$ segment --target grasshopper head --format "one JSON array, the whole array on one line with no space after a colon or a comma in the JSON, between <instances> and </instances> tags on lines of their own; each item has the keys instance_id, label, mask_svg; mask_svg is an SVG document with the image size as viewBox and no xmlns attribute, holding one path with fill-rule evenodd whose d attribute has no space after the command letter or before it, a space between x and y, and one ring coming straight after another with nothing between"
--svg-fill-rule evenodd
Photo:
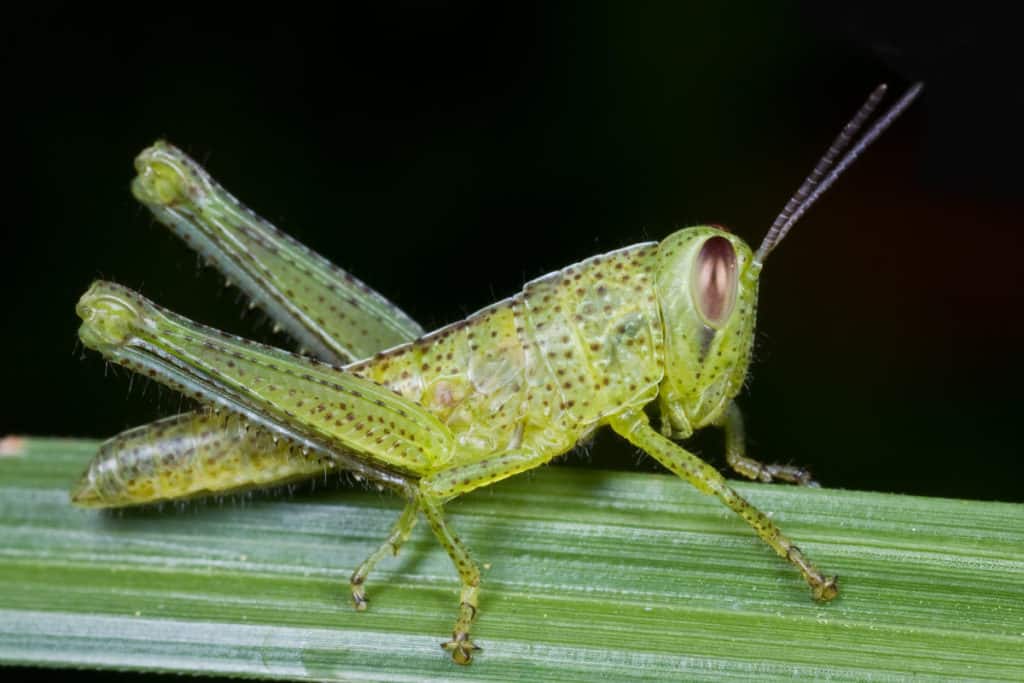
<instances>
[{"instance_id":1,"label":"grasshopper head","mask_svg":"<svg viewBox=\"0 0 1024 683\"><path fill-rule=\"evenodd\" d=\"M686 421L687 425L676 424L677 429L698 428L714 421L742 386L749 361L753 338L760 263L755 262L752 251L741 239L716 226L699 226L678 231L659 244L658 266L655 284L665 331L665 385L662 392L672 405L675 414Z\"/></svg>"},{"instance_id":2,"label":"grasshopper head","mask_svg":"<svg viewBox=\"0 0 1024 683\"><path fill-rule=\"evenodd\" d=\"M686 433L715 422L743 384L749 362L755 325L758 278L764 261L806 211L886 128L912 103L923 87L917 82L859 138L854 138L875 110L886 92L885 84L878 86L834 141L775 220L755 254L741 239L715 226L703 226L677 231L659 245L656 286L665 332L665 374L661 389L662 403L673 432Z\"/></svg>"}]
</instances>

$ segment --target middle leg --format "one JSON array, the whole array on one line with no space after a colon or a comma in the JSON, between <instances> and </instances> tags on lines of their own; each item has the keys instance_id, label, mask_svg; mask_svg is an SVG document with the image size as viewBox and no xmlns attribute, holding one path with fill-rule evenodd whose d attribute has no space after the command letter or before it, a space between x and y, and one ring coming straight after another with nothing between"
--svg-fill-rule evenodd
<instances>
[{"instance_id":1,"label":"middle leg","mask_svg":"<svg viewBox=\"0 0 1024 683\"><path fill-rule=\"evenodd\" d=\"M453 629L452 640L442 644L443 648L450 652L453 660L459 664L470 664L473 652L481 649L470 640L470 628L477 615L480 577L479 569L471 558L465 546L446 524L440 502L435 499L420 495L418 501L428 522L458 571L462 584L459 614Z\"/></svg>"},{"instance_id":2,"label":"middle leg","mask_svg":"<svg viewBox=\"0 0 1024 683\"><path fill-rule=\"evenodd\" d=\"M356 610L365 611L367 602L363 585L369 573L380 560L387 554L397 555L402 545L407 539L416 523L419 506L415 497L407 503L399 518L393 526L386 540L365 560L360 564L351 576L350 583L353 601Z\"/></svg>"}]
</instances>

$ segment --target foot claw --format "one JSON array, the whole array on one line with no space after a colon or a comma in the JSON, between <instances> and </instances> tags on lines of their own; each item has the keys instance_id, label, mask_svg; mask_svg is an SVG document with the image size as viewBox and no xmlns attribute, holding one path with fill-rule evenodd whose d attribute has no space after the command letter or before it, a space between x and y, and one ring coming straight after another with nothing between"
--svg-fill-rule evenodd
<instances>
[{"instance_id":1,"label":"foot claw","mask_svg":"<svg viewBox=\"0 0 1024 683\"><path fill-rule=\"evenodd\" d=\"M818 488L821 486L812 477L810 471L802 467L790 465L771 465L767 467L768 481L784 481L799 486L814 488Z\"/></svg>"},{"instance_id":2,"label":"foot claw","mask_svg":"<svg viewBox=\"0 0 1024 683\"><path fill-rule=\"evenodd\" d=\"M838 576L825 577L825 580L812 588L814 601L823 602L828 602L835 598L838 594Z\"/></svg>"},{"instance_id":3,"label":"foot claw","mask_svg":"<svg viewBox=\"0 0 1024 683\"><path fill-rule=\"evenodd\" d=\"M450 653L453 660L456 664L467 665L472 661L473 652L482 650L481 648L473 643L466 632L453 633L453 640L441 644L441 647Z\"/></svg>"},{"instance_id":4,"label":"foot claw","mask_svg":"<svg viewBox=\"0 0 1024 683\"><path fill-rule=\"evenodd\" d=\"M359 588L354 587L352 591L352 597L355 610L360 612L366 610L368 601L363 590Z\"/></svg>"}]
</instances>

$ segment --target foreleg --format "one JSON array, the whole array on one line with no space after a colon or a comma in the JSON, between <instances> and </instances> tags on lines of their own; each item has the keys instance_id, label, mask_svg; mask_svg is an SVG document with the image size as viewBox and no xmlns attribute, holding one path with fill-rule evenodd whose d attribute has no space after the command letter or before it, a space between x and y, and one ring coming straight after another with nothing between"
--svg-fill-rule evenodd
<instances>
[{"instance_id":1,"label":"foreleg","mask_svg":"<svg viewBox=\"0 0 1024 683\"><path fill-rule=\"evenodd\" d=\"M838 594L837 577L823 575L767 516L729 487L724 477L715 469L677 444L661 435L650 426L646 415L640 411L631 411L611 419L610 423L614 430L633 444L649 454L670 470L689 482L703 493L714 495L746 521L755 531L777 554L791 562L801 573L812 589L814 599L823 602L832 600Z\"/></svg>"},{"instance_id":2,"label":"foreleg","mask_svg":"<svg viewBox=\"0 0 1024 683\"><path fill-rule=\"evenodd\" d=\"M742 414L737 405L733 401L726 412L721 425L725 434L726 462L736 472L750 479L765 482L779 480L811 487L819 487L818 483L813 480L809 471L799 466L763 463L746 455L745 431Z\"/></svg>"}]
</instances>

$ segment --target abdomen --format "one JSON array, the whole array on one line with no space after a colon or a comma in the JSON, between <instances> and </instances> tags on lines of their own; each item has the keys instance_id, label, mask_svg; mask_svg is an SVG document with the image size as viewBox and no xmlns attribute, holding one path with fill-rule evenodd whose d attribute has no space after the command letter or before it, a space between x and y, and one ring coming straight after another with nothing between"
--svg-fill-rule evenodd
<instances>
[{"instance_id":1,"label":"abdomen","mask_svg":"<svg viewBox=\"0 0 1024 683\"><path fill-rule=\"evenodd\" d=\"M336 468L331 461L301 451L282 440L276 441L270 433L236 416L206 412L194 412L174 416L123 432L104 442L72 491L72 502L83 507L121 507L271 486L321 475Z\"/></svg>"}]
</instances>

